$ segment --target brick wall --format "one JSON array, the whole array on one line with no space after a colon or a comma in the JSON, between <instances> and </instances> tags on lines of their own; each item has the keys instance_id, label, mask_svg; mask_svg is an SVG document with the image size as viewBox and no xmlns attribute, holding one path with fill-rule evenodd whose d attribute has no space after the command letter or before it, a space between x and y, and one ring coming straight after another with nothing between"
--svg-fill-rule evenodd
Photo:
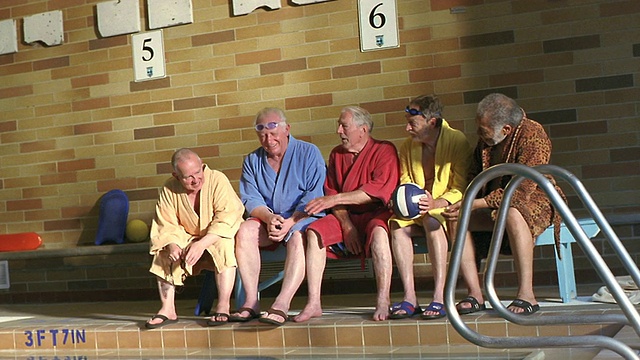
<instances>
[{"instance_id":1,"label":"brick wall","mask_svg":"<svg viewBox=\"0 0 640 360\"><path fill-rule=\"evenodd\" d=\"M258 146L251 124L255 113L264 106L278 106L286 110L294 135L317 144L325 156L336 143L335 124L340 108L356 103L371 111L376 125L374 136L400 143L406 135L403 109L410 98L423 93L437 93L445 103L444 116L475 143L474 115L476 103L486 94L497 90L515 98L532 118L544 124L554 143L553 162L577 174L607 216L640 214L640 87L640 1L600 1L398 0L400 48L362 53L359 48L356 0L340 0L294 7L283 1L281 10L257 10L246 16L230 17L228 0L193 0L194 23L164 29L167 78L139 83L133 82L130 35L99 38L95 22L95 0L13 0L0 2L0 20L15 19L45 11L63 10L65 44L53 47L19 42L19 53L0 55L0 233L35 231L42 235L45 249L63 249L94 242L99 197L114 187L126 191L131 202L130 218L151 219L157 191L170 172L168 161L176 147L194 147L211 167L224 171L236 185L243 155ZM450 14L450 7L465 6L466 13ZM571 206L579 210L581 203L571 196Z\"/></svg>"}]
</instances>

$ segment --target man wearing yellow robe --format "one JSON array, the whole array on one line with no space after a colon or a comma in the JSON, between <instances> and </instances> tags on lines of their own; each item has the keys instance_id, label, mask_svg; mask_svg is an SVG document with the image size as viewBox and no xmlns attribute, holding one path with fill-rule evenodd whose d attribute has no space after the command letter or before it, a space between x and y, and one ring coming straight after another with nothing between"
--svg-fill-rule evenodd
<instances>
[{"instance_id":1,"label":"man wearing yellow robe","mask_svg":"<svg viewBox=\"0 0 640 360\"><path fill-rule=\"evenodd\" d=\"M154 256L150 270L157 278L162 307L146 324L146 328L156 328L178 321L174 302L176 286L183 286L185 277L197 274L203 269L215 271L218 299L216 311L207 324L213 326L227 323L229 316L230 298L234 283L237 262L234 253L234 237L242 221L244 208L228 179L223 173L209 168L196 153L188 149L180 149L172 156L173 176L164 183L156 209L156 213L151 228L151 243L150 254Z\"/></svg>"},{"instance_id":2,"label":"man wearing yellow robe","mask_svg":"<svg viewBox=\"0 0 640 360\"><path fill-rule=\"evenodd\" d=\"M461 200L467 184L471 161L472 149L465 135L461 131L451 128L446 120L442 118L443 105L436 96L423 95L412 100L405 110L405 116L407 120L406 130L410 135L400 147L400 184L415 183L426 191L419 203L420 217L413 220L403 220L394 216L390 220L393 253L404 289L404 297L402 302L393 304L390 318L400 319L421 313L421 319L437 319L446 316L443 303L447 261L448 239L453 239L450 226L441 215L445 207ZM419 305L415 289L413 267L413 245L411 237L414 230L425 235L434 277L434 287L433 300L423 312Z\"/></svg>"}]
</instances>

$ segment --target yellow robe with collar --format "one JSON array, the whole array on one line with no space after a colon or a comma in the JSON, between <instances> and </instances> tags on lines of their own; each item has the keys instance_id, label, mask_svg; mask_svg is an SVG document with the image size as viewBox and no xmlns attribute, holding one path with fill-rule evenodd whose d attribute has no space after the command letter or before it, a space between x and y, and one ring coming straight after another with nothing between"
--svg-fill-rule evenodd
<instances>
[{"instance_id":1,"label":"yellow robe with collar","mask_svg":"<svg viewBox=\"0 0 640 360\"><path fill-rule=\"evenodd\" d=\"M150 272L177 286L183 285L184 277L199 273L200 269L205 268L219 272L229 267L237 266L234 251L234 238L243 220L244 207L226 176L222 172L210 169L204 164L204 180L200 195L200 216L195 212L181 183L174 177L167 180L161 190L150 232L151 242L150 253L154 257ZM170 243L174 243L183 249L193 241L207 234L214 234L222 237L207 249L214 264L198 263L195 270L186 264L172 263L165 256L159 256L160 251Z\"/></svg>"},{"instance_id":2,"label":"yellow robe with collar","mask_svg":"<svg viewBox=\"0 0 640 360\"><path fill-rule=\"evenodd\" d=\"M440 134L436 145L435 158L435 176L431 193L434 199L442 198L452 204L461 200L468 183L468 175L471 167L472 157L472 149L464 133L456 129L451 128L443 118ZM400 162L400 183L415 183L424 189L425 185L424 171L422 164L422 143L409 136L402 145L399 152ZM402 220L394 216L389 220L395 222L401 227L422 224L422 217L412 220ZM443 208L429 210L429 215L439 220L441 224L445 225L445 221L441 215Z\"/></svg>"}]
</instances>

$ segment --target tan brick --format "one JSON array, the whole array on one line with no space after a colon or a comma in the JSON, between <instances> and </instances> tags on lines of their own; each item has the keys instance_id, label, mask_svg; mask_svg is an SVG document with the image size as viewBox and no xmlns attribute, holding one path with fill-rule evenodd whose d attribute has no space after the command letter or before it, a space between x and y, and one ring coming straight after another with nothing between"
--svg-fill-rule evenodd
<instances>
[{"instance_id":1,"label":"tan brick","mask_svg":"<svg viewBox=\"0 0 640 360\"><path fill-rule=\"evenodd\" d=\"M260 71L262 75L267 75L277 73L285 73L287 72L306 69L307 67L306 59L297 59L287 60L269 63L261 64L260 67Z\"/></svg>"},{"instance_id":2,"label":"tan brick","mask_svg":"<svg viewBox=\"0 0 640 360\"><path fill-rule=\"evenodd\" d=\"M461 66L450 66L448 67L439 67L427 69L410 71L409 78L410 82L414 82L429 81L453 78L457 78L461 76Z\"/></svg>"},{"instance_id":3,"label":"tan brick","mask_svg":"<svg viewBox=\"0 0 640 360\"><path fill-rule=\"evenodd\" d=\"M151 102L138 105L133 105L131 108L131 115L138 115L158 113L169 112L173 110L173 105L171 101L163 101L161 102Z\"/></svg>"},{"instance_id":4,"label":"tan brick","mask_svg":"<svg viewBox=\"0 0 640 360\"><path fill-rule=\"evenodd\" d=\"M356 89L358 88L357 79L355 78L346 78L344 79L326 81L314 82L309 85L310 93L313 94L321 94L336 91L346 91Z\"/></svg>"},{"instance_id":5,"label":"tan brick","mask_svg":"<svg viewBox=\"0 0 640 360\"><path fill-rule=\"evenodd\" d=\"M0 99L5 98L13 97L17 97L34 94L33 93L33 86L31 85L24 85L26 86L21 86L17 87L1 89L0 92Z\"/></svg>"},{"instance_id":6,"label":"tan brick","mask_svg":"<svg viewBox=\"0 0 640 360\"><path fill-rule=\"evenodd\" d=\"M53 150L55 147L55 140L48 140L44 141L39 141L27 143L24 143L20 145L20 150L22 153L26 153L40 151Z\"/></svg>"},{"instance_id":7,"label":"tan brick","mask_svg":"<svg viewBox=\"0 0 640 360\"><path fill-rule=\"evenodd\" d=\"M39 185L39 180L37 176L30 176L26 177L22 176L24 177L6 178L4 182L4 188L8 189L17 188L21 188L26 186L30 187ZM29 175L28 173L23 175Z\"/></svg>"},{"instance_id":8,"label":"tan brick","mask_svg":"<svg viewBox=\"0 0 640 360\"><path fill-rule=\"evenodd\" d=\"M320 94L318 95L313 95L309 96L301 97L290 98L285 100L285 106L287 110L292 109L296 109L301 108L322 106L331 105L333 102L331 94Z\"/></svg>"},{"instance_id":9,"label":"tan brick","mask_svg":"<svg viewBox=\"0 0 640 360\"><path fill-rule=\"evenodd\" d=\"M350 24L346 25L336 26L330 28L326 28L315 30L308 30L305 34L305 38L308 43L325 41L329 40L340 39L357 36L354 32L354 27Z\"/></svg>"},{"instance_id":10,"label":"tan brick","mask_svg":"<svg viewBox=\"0 0 640 360\"><path fill-rule=\"evenodd\" d=\"M56 58L37 61L34 62L33 65L34 70L42 70L61 67L69 66L70 62L69 57L65 55L65 57Z\"/></svg>"},{"instance_id":11,"label":"tan brick","mask_svg":"<svg viewBox=\"0 0 640 360\"><path fill-rule=\"evenodd\" d=\"M287 33L303 32L309 29L320 28L324 28L329 26L329 16L318 16L310 17L306 16L294 19L290 19L284 22L280 25L282 28L282 32Z\"/></svg>"},{"instance_id":12,"label":"tan brick","mask_svg":"<svg viewBox=\"0 0 640 360\"><path fill-rule=\"evenodd\" d=\"M285 83L283 74L276 74L278 75L263 76L257 79L242 79L238 81L238 90L242 91L249 90L264 88L268 88L277 86L281 86Z\"/></svg>"},{"instance_id":13,"label":"tan brick","mask_svg":"<svg viewBox=\"0 0 640 360\"><path fill-rule=\"evenodd\" d=\"M258 65L247 65L236 67L219 69L215 71L215 79L220 80L227 80L257 77L260 73L260 69Z\"/></svg>"},{"instance_id":14,"label":"tan brick","mask_svg":"<svg viewBox=\"0 0 640 360\"><path fill-rule=\"evenodd\" d=\"M600 15L605 17L621 15L632 13L636 13L640 12L640 5L638 2L631 0L626 0L613 3L605 3L600 5Z\"/></svg>"},{"instance_id":15,"label":"tan brick","mask_svg":"<svg viewBox=\"0 0 640 360\"><path fill-rule=\"evenodd\" d=\"M72 103L72 107L73 111L79 111L90 110L109 107L110 103L109 102L109 98L100 98L84 100L75 101Z\"/></svg>"},{"instance_id":16,"label":"tan brick","mask_svg":"<svg viewBox=\"0 0 640 360\"><path fill-rule=\"evenodd\" d=\"M53 79L72 78L78 76L84 76L88 74L88 69L89 69L88 65L85 64L81 65L73 65L62 68L52 69L51 72L51 78Z\"/></svg>"},{"instance_id":17,"label":"tan brick","mask_svg":"<svg viewBox=\"0 0 640 360\"><path fill-rule=\"evenodd\" d=\"M186 99L180 99L174 100L174 109L178 111L193 109L207 107L211 107L216 106L216 100L215 96L205 96L203 97L192 98Z\"/></svg>"},{"instance_id":18,"label":"tan brick","mask_svg":"<svg viewBox=\"0 0 640 360\"><path fill-rule=\"evenodd\" d=\"M495 87L500 87L512 85L518 85L530 83L538 83L544 81L544 75L542 70L532 70L530 71L526 71L510 73L495 75L490 76L490 86Z\"/></svg>"},{"instance_id":19,"label":"tan brick","mask_svg":"<svg viewBox=\"0 0 640 360\"><path fill-rule=\"evenodd\" d=\"M19 200L7 201L7 211L16 211L29 210L38 209L42 208L42 199L29 199L27 200Z\"/></svg>"},{"instance_id":20,"label":"tan brick","mask_svg":"<svg viewBox=\"0 0 640 360\"><path fill-rule=\"evenodd\" d=\"M164 125L166 126L162 126L146 128L134 129L134 139L138 140L141 139L145 139L175 135L175 131L174 126L168 125Z\"/></svg>"}]
</instances>

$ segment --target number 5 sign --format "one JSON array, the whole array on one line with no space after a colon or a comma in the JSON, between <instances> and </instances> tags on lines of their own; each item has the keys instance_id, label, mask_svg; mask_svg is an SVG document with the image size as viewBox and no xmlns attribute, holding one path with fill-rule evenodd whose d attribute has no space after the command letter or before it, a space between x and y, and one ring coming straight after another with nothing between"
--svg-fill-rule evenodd
<instances>
[{"instance_id":1,"label":"number 5 sign","mask_svg":"<svg viewBox=\"0 0 640 360\"><path fill-rule=\"evenodd\" d=\"M394 48L399 46L398 33L398 27L396 7L396 0L358 0L359 19L361 51L365 51L389 48Z\"/></svg>"},{"instance_id":2,"label":"number 5 sign","mask_svg":"<svg viewBox=\"0 0 640 360\"><path fill-rule=\"evenodd\" d=\"M132 35L132 49L135 81L137 82L165 77L165 65L163 39L162 30L152 31L153 32L141 33Z\"/></svg>"}]
</instances>

